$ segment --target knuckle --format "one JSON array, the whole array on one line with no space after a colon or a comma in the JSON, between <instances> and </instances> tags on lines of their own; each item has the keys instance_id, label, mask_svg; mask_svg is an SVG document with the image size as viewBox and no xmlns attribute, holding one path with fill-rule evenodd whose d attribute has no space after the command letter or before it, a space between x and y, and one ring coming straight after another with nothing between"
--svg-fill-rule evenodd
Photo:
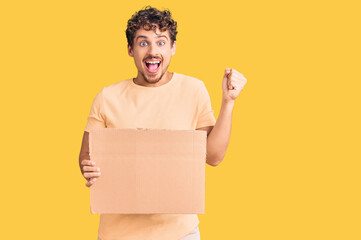
<instances>
[{"instance_id":1,"label":"knuckle","mask_svg":"<svg viewBox=\"0 0 361 240\"><path fill-rule=\"evenodd\" d=\"M85 165L89 165L89 160L84 160L80 163L82 163L82 165L87 166Z\"/></svg>"}]
</instances>

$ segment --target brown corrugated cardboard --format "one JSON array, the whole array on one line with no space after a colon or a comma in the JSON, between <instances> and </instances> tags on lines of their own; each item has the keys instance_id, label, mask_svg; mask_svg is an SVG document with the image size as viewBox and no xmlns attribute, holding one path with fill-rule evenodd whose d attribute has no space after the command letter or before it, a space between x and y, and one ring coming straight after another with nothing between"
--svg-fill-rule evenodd
<instances>
[{"instance_id":1,"label":"brown corrugated cardboard","mask_svg":"<svg viewBox=\"0 0 361 240\"><path fill-rule=\"evenodd\" d=\"M103 128L90 130L89 139L90 158L101 171L101 175L90 188L90 203L91 213L100 214L138 214L165 213L174 214L178 213L191 214L204 214L205 202L205 178L206 144L207 136L206 131L194 130L134 129Z\"/></svg>"}]
</instances>

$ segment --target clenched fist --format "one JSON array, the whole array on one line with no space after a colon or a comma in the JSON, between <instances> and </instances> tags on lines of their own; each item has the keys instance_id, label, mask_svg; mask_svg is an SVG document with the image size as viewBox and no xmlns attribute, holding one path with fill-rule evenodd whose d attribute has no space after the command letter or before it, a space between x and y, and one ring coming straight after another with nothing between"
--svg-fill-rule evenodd
<instances>
[{"instance_id":1,"label":"clenched fist","mask_svg":"<svg viewBox=\"0 0 361 240\"><path fill-rule=\"evenodd\" d=\"M226 68L222 83L223 95L223 101L234 101L238 96L240 92L246 84L247 80L243 75L234 69Z\"/></svg>"}]
</instances>

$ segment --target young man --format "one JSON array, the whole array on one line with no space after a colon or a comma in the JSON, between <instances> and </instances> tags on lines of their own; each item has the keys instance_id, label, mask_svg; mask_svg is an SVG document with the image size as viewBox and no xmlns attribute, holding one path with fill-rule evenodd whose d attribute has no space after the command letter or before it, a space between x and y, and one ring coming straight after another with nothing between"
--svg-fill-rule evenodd
<instances>
[{"instance_id":1,"label":"young man","mask_svg":"<svg viewBox=\"0 0 361 240\"><path fill-rule=\"evenodd\" d=\"M232 114L234 102L247 81L242 74L233 69L226 69L222 84L223 94L221 110L217 122L214 117L209 95L203 81L179 73L167 71L170 61L176 50L177 23L172 19L170 11L160 11L149 6L143 10L136 12L128 22L126 33L128 44L128 55L133 57L138 71L137 77L121 81L103 88L94 99L85 129L79 160L81 171L87 181L86 186L90 187L100 175L101 171L89 157L89 130L95 128L145 128L162 129L203 130L207 131L207 156L206 163L212 166L217 166L222 160L225 154L230 137ZM98 235L98 239L105 240L126 239L155 240L200 239L197 214L101 214Z\"/></svg>"}]
</instances>

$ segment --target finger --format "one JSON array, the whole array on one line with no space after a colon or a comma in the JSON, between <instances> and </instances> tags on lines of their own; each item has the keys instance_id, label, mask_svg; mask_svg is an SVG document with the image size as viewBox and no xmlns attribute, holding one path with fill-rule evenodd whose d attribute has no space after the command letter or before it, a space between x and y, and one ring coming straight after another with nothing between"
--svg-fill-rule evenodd
<instances>
[{"instance_id":1,"label":"finger","mask_svg":"<svg viewBox=\"0 0 361 240\"><path fill-rule=\"evenodd\" d=\"M80 163L83 165L91 166L95 166L95 162L94 162L90 160L84 160Z\"/></svg>"},{"instance_id":2,"label":"finger","mask_svg":"<svg viewBox=\"0 0 361 240\"><path fill-rule=\"evenodd\" d=\"M87 186L85 187L89 187L93 184L89 181L87 181L85 185Z\"/></svg>"},{"instance_id":3,"label":"finger","mask_svg":"<svg viewBox=\"0 0 361 240\"><path fill-rule=\"evenodd\" d=\"M237 69L232 69L232 71L236 74L242 74L236 70Z\"/></svg>"},{"instance_id":4,"label":"finger","mask_svg":"<svg viewBox=\"0 0 361 240\"><path fill-rule=\"evenodd\" d=\"M228 88L228 90L234 90L236 88L234 86L230 84Z\"/></svg>"},{"instance_id":5,"label":"finger","mask_svg":"<svg viewBox=\"0 0 361 240\"><path fill-rule=\"evenodd\" d=\"M232 69L232 71L236 77L237 76L244 77L244 75L236 70L237 69Z\"/></svg>"},{"instance_id":6,"label":"finger","mask_svg":"<svg viewBox=\"0 0 361 240\"><path fill-rule=\"evenodd\" d=\"M100 168L96 167L85 166L82 168L84 173L85 172L87 171L90 172L99 172L100 170Z\"/></svg>"},{"instance_id":7,"label":"finger","mask_svg":"<svg viewBox=\"0 0 361 240\"><path fill-rule=\"evenodd\" d=\"M236 81L231 81L231 86L234 87L232 88L236 90L241 88L243 86L242 82Z\"/></svg>"},{"instance_id":8,"label":"finger","mask_svg":"<svg viewBox=\"0 0 361 240\"><path fill-rule=\"evenodd\" d=\"M245 78L243 74L239 72L235 69L232 69L233 75L233 76L237 77L236 76L241 78Z\"/></svg>"},{"instance_id":9,"label":"finger","mask_svg":"<svg viewBox=\"0 0 361 240\"><path fill-rule=\"evenodd\" d=\"M239 75L233 74L232 79L235 79L240 80L245 79L243 77Z\"/></svg>"},{"instance_id":10,"label":"finger","mask_svg":"<svg viewBox=\"0 0 361 240\"><path fill-rule=\"evenodd\" d=\"M234 89L233 88L232 82L229 78L227 83L228 85L228 89L230 90Z\"/></svg>"},{"instance_id":11,"label":"finger","mask_svg":"<svg viewBox=\"0 0 361 240\"><path fill-rule=\"evenodd\" d=\"M91 180L87 181L86 186L89 187L93 185L97 179L98 178L91 178L89 179Z\"/></svg>"},{"instance_id":12,"label":"finger","mask_svg":"<svg viewBox=\"0 0 361 240\"><path fill-rule=\"evenodd\" d=\"M231 82L231 86L236 87L234 86L239 86L243 83L241 82L236 80L232 80Z\"/></svg>"},{"instance_id":13,"label":"finger","mask_svg":"<svg viewBox=\"0 0 361 240\"><path fill-rule=\"evenodd\" d=\"M88 178L99 177L101 174L101 172L86 172L82 175L86 178Z\"/></svg>"},{"instance_id":14,"label":"finger","mask_svg":"<svg viewBox=\"0 0 361 240\"><path fill-rule=\"evenodd\" d=\"M89 187L94 183L92 181L88 181L88 183L87 181L85 185L88 187Z\"/></svg>"},{"instance_id":15,"label":"finger","mask_svg":"<svg viewBox=\"0 0 361 240\"><path fill-rule=\"evenodd\" d=\"M91 186L92 185L96 182L97 178L92 178L91 182Z\"/></svg>"}]
</instances>

